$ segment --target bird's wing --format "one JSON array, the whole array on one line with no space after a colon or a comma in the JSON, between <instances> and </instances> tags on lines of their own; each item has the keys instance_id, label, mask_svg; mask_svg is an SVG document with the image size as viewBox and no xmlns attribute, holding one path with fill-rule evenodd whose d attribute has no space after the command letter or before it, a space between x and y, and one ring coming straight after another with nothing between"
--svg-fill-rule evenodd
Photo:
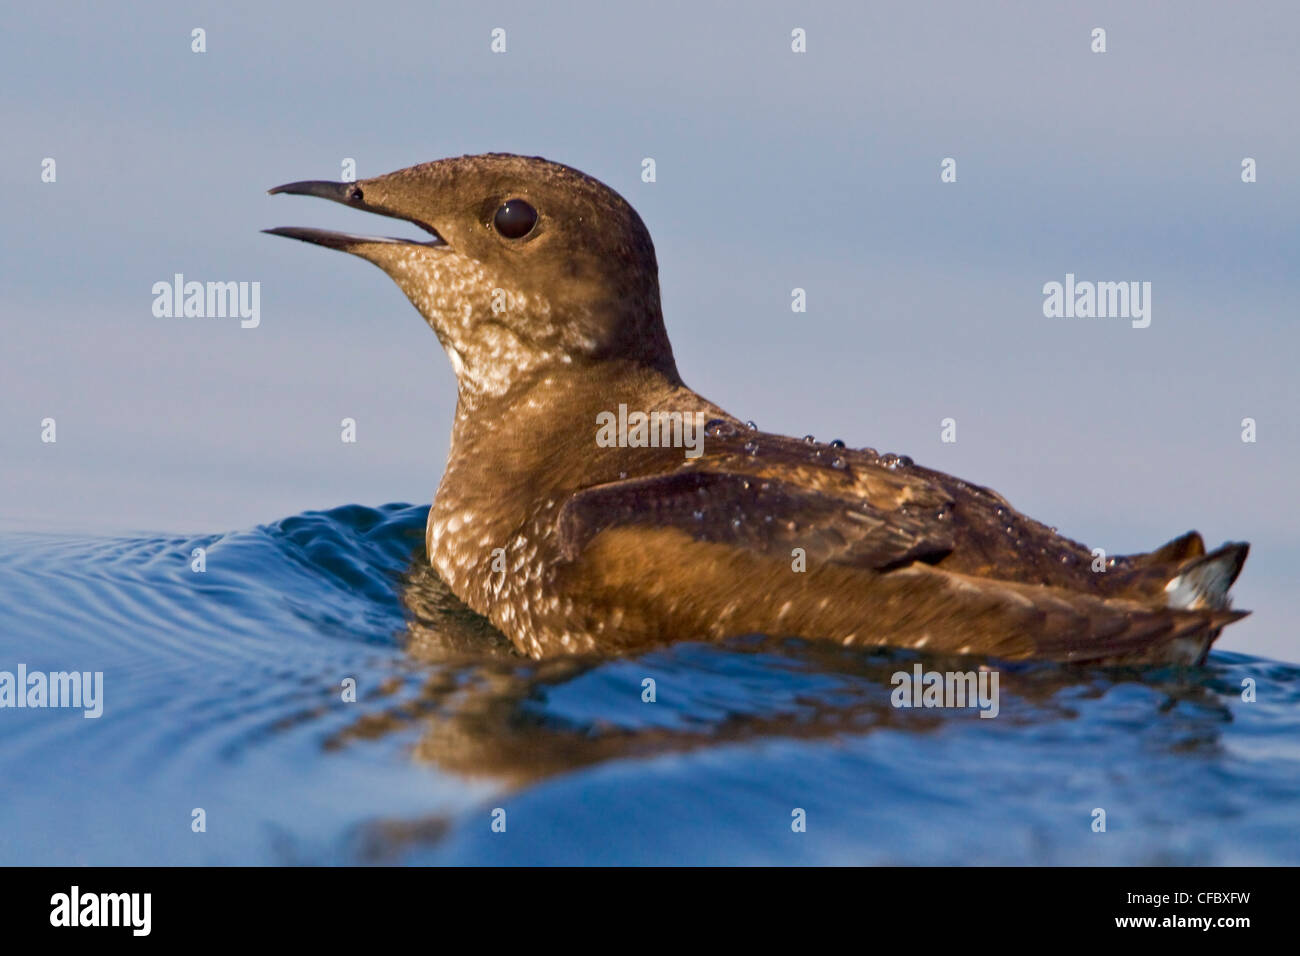
<instances>
[{"instance_id":1,"label":"bird's wing","mask_svg":"<svg viewBox=\"0 0 1300 956\"><path fill-rule=\"evenodd\" d=\"M574 561L596 534L619 526L673 527L699 540L728 544L788 560L794 547L803 548L809 563L833 563L881 570L918 560L938 561L954 547L949 497L938 486L916 477L895 473L859 453L763 434L751 437L741 434L738 440L706 441L704 456L684 461L679 457L665 472L597 485L578 491L564 504L559 516L559 540L564 557Z\"/></svg>"}]
</instances>

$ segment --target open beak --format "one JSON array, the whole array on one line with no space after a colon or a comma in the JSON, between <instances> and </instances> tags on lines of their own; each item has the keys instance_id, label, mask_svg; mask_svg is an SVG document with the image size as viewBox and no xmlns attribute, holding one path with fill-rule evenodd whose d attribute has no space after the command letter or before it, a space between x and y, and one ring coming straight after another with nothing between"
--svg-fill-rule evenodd
<instances>
[{"instance_id":1,"label":"open beak","mask_svg":"<svg viewBox=\"0 0 1300 956\"><path fill-rule=\"evenodd\" d=\"M446 241L429 225L418 220L390 212L367 203L361 184L324 181L299 181L275 187L267 192L271 195L282 193L313 196L341 203L351 207L410 222L429 233L434 238L426 241L389 237L366 236L313 228L291 227L279 227L263 230L267 234L283 236L343 251L350 251L361 244L396 244L435 247L447 245Z\"/></svg>"}]
</instances>

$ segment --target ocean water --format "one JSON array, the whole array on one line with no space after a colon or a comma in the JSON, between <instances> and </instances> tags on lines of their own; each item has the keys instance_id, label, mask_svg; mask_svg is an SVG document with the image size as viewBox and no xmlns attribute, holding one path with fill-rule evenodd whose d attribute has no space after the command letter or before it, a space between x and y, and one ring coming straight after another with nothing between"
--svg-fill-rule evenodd
<instances>
[{"instance_id":1,"label":"ocean water","mask_svg":"<svg viewBox=\"0 0 1300 956\"><path fill-rule=\"evenodd\" d=\"M666 863L1073 864L1300 864L1300 667L1237 654L1215 652L1203 668L1124 671L1001 664L999 717L981 720L975 710L894 708L890 675L900 670L967 670L982 664L754 636L720 645L686 641L634 657L538 663L518 657L489 625L457 602L428 567L422 539L427 506L348 507L299 515L248 531L198 537L100 538L18 533L0 534L0 671L103 671L103 715L92 720L71 709L0 709L0 864ZM194 548L206 549L206 571L190 570ZM645 678L655 680L655 702L641 699ZM346 680L356 681L356 701L343 700ZM1093 831L1096 809L1105 810L1106 830Z\"/></svg>"}]
</instances>

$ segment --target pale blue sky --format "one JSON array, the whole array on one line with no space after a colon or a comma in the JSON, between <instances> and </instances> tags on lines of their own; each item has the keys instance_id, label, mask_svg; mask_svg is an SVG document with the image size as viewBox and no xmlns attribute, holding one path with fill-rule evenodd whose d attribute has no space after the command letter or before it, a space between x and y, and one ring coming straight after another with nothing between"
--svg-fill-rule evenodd
<instances>
[{"instance_id":1,"label":"pale blue sky","mask_svg":"<svg viewBox=\"0 0 1300 956\"><path fill-rule=\"evenodd\" d=\"M1296 106L1300 12L1289 3L891 4L725 4L476 4L375 2L328 11L320 4L87 4L27 5L9 12L0 50L3 77L0 405L0 526L72 531L219 531L349 502L428 501L443 467L454 395L452 374L432 335L387 278L364 262L258 233L275 224L373 229L364 216L323 203L265 195L265 188L299 178L337 178L343 157L355 157L361 178L441 156L496 150L538 154L579 167L621 191L641 212L657 243L667 325L686 381L714 400L768 429L880 446L996 488L1029 514L1114 553L1148 548L1194 526L1211 542L1247 538L1256 545L1237 590L1239 606L1257 609L1220 646L1300 660L1288 599L1299 564L1297 356L1300 134ZM241 331L236 320L154 318L150 286L178 272L195 279L262 282L261 328ZM1041 286L1065 277L1152 282L1153 324L1138 331L1120 319L1044 319ZM340 443L338 421L358 419L359 444ZM40 420L58 419L58 445L40 443ZM956 157L958 183L939 183L939 161ZM939 421L957 419L958 443L940 444ZM808 53L790 53L790 29L807 29ZM489 52L490 30L507 29L508 53ZM1258 443L1240 442L1240 420L1258 419ZM790 313L792 287L807 289L808 313ZM208 53L190 53L191 28L206 28ZM1259 182L1240 182L1242 157L1257 159ZM1095 26L1108 30L1108 53L1089 52ZM639 181L644 156L657 159L658 182ZM57 159L58 182L39 181L45 156Z\"/></svg>"}]
</instances>

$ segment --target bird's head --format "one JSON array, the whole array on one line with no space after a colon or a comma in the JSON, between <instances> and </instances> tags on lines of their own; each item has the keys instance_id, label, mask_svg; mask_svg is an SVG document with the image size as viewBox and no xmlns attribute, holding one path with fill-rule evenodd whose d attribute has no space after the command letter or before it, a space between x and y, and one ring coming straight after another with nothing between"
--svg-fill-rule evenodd
<instances>
[{"instance_id":1,"label":"bird's head","mask_svg":"<svg viewBox=\"0 0 1300 956\"><path fill-rule=\"evenodd\" d=\"M265 231L352 253L380 266L399 286L437 334L451 360L464 394L502 394L558 367L618 358L677 376L660 309L656 259L649 233L635 210L612 189L574 169L541 159L499 153L438 160L352 183L304 181L276 187L269 192L315 196L412 223L429 234L416 239L363 236L308 228L282 227Z\"/></svg>"}]
</instances>

